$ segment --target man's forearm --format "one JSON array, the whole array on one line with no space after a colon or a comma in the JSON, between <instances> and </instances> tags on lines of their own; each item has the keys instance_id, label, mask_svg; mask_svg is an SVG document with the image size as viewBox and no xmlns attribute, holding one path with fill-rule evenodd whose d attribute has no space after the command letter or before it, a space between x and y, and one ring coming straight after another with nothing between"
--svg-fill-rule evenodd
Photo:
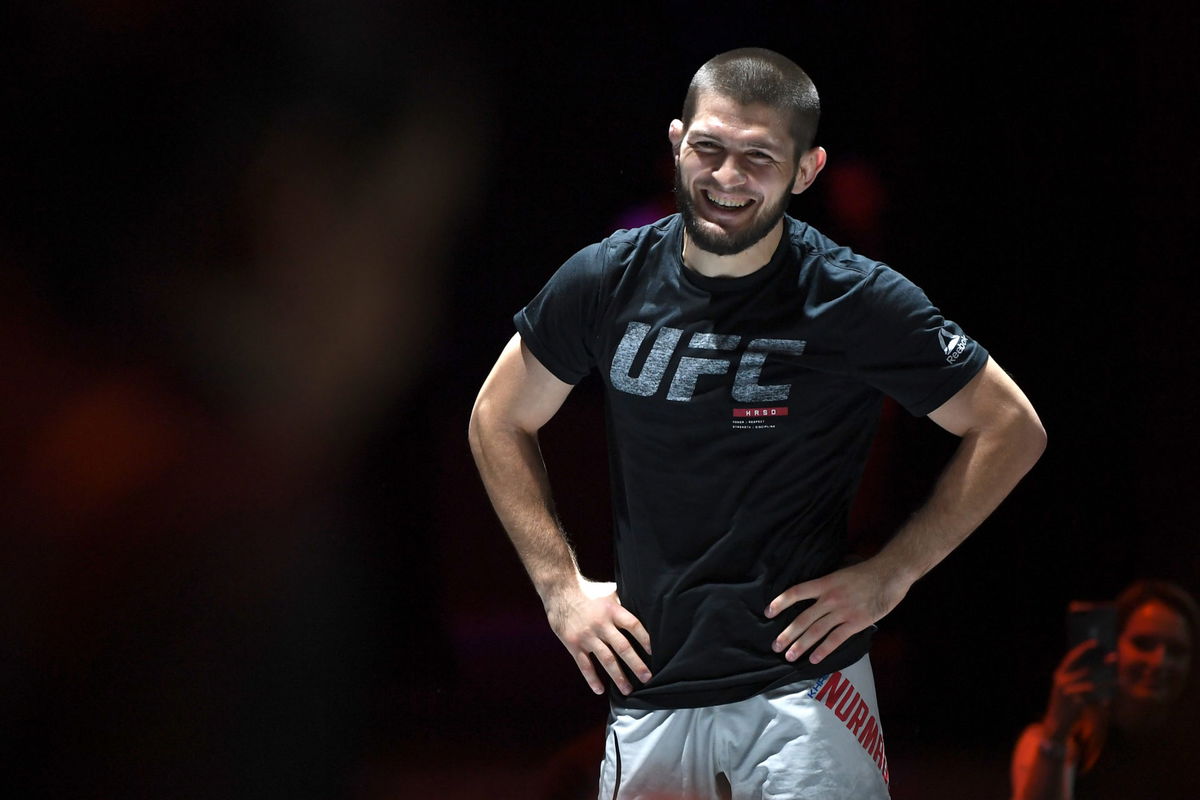
<instances>
[{"instance_id":1,"label":"man's forearm","mask_svg":"<svg viewBox=\"0 0 1200 800\"><path fill-rule=\"evenodd\" d=\"M1045 432L1035 416L1016 414L995 428L967 432L939 478L929 499L881 550L876 559L892 573L910 585L939 563L990 515L1038 460L1045 447Z\"/></svg>"},{"instance_id":2,"label":"man's forearm","mask_svg":"<svg viewBox=\"0 0 1200 800\"><path fill-rule=\"evenodd\" d=\"M578 571L575 557L556 516L548 477L538 444L536 435L489 420L486 407L472 415L469 437L474 458L490 500L543 602L553 593L578 585Z\"/></svg>"},{"instance_id":3,"label":"man's forearm","mask_svg":"<svg viewBox=\"0 0 1200 800\"><path fill-rule=\"evenodd\" d=\"M605 676L620 692L628 694L633 688L625 670L630 670L644 683L653 675L628 636L637 641L645 653L651 652L651 638L639 619L621 605L614 584L585 581L579 572L576 559L556 516L548 477L538 444L537 431L552 418L572 388L549 372L514 334L505 347L478 395L470 420L469 441L479 472L494 508L542 600L550 626L570 654L592 691L601 695L606 689Z\"/></svg>"}]
</instances>

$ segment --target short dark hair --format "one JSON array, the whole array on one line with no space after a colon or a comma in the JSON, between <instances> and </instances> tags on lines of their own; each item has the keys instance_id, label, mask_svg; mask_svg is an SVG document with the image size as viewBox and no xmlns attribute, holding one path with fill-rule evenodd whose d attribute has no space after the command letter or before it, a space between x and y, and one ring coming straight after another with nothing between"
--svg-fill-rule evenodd
<instances>
[{"instance_id":1,"label":"short dark hair","mask_svg":"<svg viewBox=\"0 0 1200 800\"><path fill-rule=\"evenodd\" d=\"M691 80L685 98L681 119L686 130L692 122L702 93L711 91L743 105L762 104L782 112L789 121L789 131L795 144L797 158L812 147L815 139L820 112L819 96L811 79L798 65L779 53L763 48L741 48L719 54L702 65Z\"/></svg>"},{"instance_id":2,"label":"short dark hair","mask_svg":"<svg viewBox=\"0 0 1200 800\"><path fill-rule=\"evenodd\" d=\"M1150 579L1141 579L1134 582L1124 589L1116 600L1118 620L1118 630L1123 630L1126 624L1135 611L1150 602L1159 602L1181 615L1190 631L1194 648L1200 645L1197 638L1200 633L1200 609L1190 594L1180 586L1170 581Z\"/></svg>"}]
</instances>

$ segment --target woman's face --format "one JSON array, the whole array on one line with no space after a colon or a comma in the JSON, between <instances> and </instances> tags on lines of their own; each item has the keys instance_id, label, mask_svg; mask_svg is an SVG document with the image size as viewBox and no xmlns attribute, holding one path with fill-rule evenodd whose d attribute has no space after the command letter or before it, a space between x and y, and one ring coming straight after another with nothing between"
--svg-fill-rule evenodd
<instances>
[{"instance_id":1,"label":"woman's face","mask_svg":"<svg viewBox=\"0 0 1200 800\"><path fill-rule=\"evenodd\" d=\"M1184 618L1170 607L1156 600L1151 600L1135 610L1127 622L1118 640L1118 678L1121 691L1130 700L1143 703L1166 704L1173 702L1182 692L1190 669L1192 646L1191 635Z\"/></svg>"}]
</instances>

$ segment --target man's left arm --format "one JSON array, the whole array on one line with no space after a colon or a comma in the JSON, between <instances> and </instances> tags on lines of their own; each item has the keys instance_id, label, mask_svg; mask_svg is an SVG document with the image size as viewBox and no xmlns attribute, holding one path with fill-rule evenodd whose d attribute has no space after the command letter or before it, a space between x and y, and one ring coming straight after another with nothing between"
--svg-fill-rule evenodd
<instances>
[{"instance_id":1,"label":"man's left arm","mask_svg":"<svg viewBox=\"0 0 1200 800\"><path fill-rule=\"evenodd\" d=\"M945 430L961 437L961 443L939 477L931 497L874 557L787 589L770 603L765 614L771 619L800 600L815 600L775 640L774 649L793 661L821 641L810 657L812 664L823 660L847 639L882 618L899 604L914 582L940 562L985 520L1036 462L1045 448L1046 433L1033 407L1016 383L990 358L981 371L956 394L928 416Z\"/></svg>"}]
</instances>

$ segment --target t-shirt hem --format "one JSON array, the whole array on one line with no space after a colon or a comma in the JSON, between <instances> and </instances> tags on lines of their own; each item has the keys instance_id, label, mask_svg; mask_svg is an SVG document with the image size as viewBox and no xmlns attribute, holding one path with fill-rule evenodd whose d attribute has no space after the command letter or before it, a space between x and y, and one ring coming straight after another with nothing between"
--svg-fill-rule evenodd
<instances>
[{"instance_id":1,"label":"t-shirt hem","mask_svg":"<svg viewBox=\"0 0 1200 800\"><path fill-rule=\"evenodd\" d=\"M644 710L710 707L743 701L759 694L801 681L820 678L853 664L869 653L873 628L856 635L862 637L857 646L840 648L820 663L786 664L771 670L753 682L698 690L685 688L674 691L661 691L635 692L627 697L610 690L609 695L613 707Z\"/></svg>"},{"instance_id":2,"label":"t-shirt hem","mask_svg":"<svg viewBox=\"0 0 1200 800\"><path fill-rule=\"evenodd\" d=\"M934 411L951 398L977 375L987 363L989 356L988 351L976 342L976 352L970 361L950 376L931 393L919 402L905 408L914 416L925 416Z\"/></svg>"}]
</instances>

